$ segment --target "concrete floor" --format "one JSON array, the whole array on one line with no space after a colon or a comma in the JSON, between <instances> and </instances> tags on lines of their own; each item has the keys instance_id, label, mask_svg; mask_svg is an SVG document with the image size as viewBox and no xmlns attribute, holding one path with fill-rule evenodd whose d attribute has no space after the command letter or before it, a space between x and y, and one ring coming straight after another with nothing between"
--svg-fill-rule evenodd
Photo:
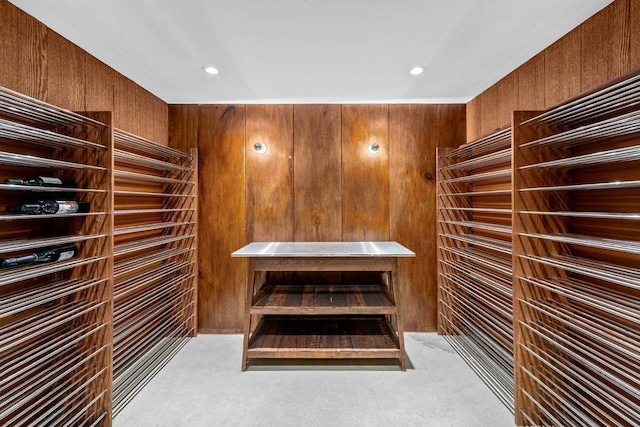
<instances>
[{"instance_id":1,"label":"concrete floor","mask_svg":"<svg viewBox=\"0 0 640 427\"><path fill-rule=\"evenodd\" d=\"M513 426L513 416L441 337L435 334L409 333L404 336L407 354L410 361L409 369L404 373L391 366L254 366L245 373L241 371L242 335L201 335L191 340L114 420L114 427L175 426L452 426Z\"/></svg>"}]
</instances>

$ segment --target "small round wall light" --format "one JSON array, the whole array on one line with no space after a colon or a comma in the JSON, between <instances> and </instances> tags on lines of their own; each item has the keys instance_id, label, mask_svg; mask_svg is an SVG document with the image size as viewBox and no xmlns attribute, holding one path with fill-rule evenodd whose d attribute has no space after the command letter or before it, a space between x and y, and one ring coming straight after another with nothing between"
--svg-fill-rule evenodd
<instances>
[{"instance_id":1,"label":"small round wall light","mask_svg":"<svg viewBox=\"0 0 640 427\"><path fill-rule=\"evenodd\" d=\"M379 143L373 142L367 146L367 152L371 155L376 155L379 153L380 149Z\"/></svg>"},{"instance_id":2,"label":"small round wall light","mask_svg":"<svg viewBox=\"0 0 640 427\"><path fill-rule=\"evenodd\" d=\"M265 143L261 142L258 142L254 144L254 147L253 147L257 154L262 155L266 153L267 151L267 146Z\"/></svg>"}]
</instances>

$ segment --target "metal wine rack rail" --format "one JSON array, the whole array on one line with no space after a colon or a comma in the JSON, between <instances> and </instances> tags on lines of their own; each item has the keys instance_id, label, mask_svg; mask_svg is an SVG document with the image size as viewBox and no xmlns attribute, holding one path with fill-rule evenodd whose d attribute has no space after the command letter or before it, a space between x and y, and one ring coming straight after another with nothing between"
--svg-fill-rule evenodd
<instances>
[{"instance_id":1,"label":"metal wine rack rail","mask_svg":"<svg viewBox=\"0 0 640 427\"><path fill-rule=\"evenodd\" d=\"M0 215L0 257L13 257L63 243L74 243L79 249L78 256L64 261L0 269L0 425L95 425L109 422L111 415L111 336L112 243L111 189L111 113L93 113L91 117L66 111L0 87L0 183L6 179L43 175L72 179L78 183L78 189L38 188L20 185L0 185L0 209L38 199L72 197L91 202L91 213L67 215L34 215L22 216Z\"/></svg>"},{"instance_id":2,"label":"metal wine rack rail","mask_svg":"<svg viewBox=\"0 0 640 427\"><path fill-rule=\"evenodd\" d=\"M110 112L78 114L61 109L0 87L0 183L6 179L36 176L54 176L75 181L79 188L63 188L0 184L0 210L36 200L85 200L92 206L88 213L37 215L0 215L0 258L19 256L52 246L73 243L80 249L76 257L60 261L0 269L0 425L110 425L113 417L182 346L195 332L197 260L196 247L196 153L187 154L114 129Z\"/></svg>"},{"instance_id":3,"label":"metal wine rack rail","mask_svg":"<svg viewBox=\"0 0 640 427\"><path fill-rule=\"evenodd\" d=\"M196 164L195 152L188 154L159 145L116 129L114 133L115 220L114 314L114 356L113 402L116 415L137 392L158 372L195 332L197 259L196 254Z\"/></svg>"},{"instance_id":4,"label":"metal wine rack rail","mask_svg":"<svg viewBox=\"0 0 640 427\"><path fill-rule=\"evenodd\" d=\"M520 424L545 425L640 425L640 268L640 89L640 76L635 76L542 113L514 112L514 143L514 257L516 332L515 350L516 382L516 421Z\"/></svg>"},{"instance_id":5,"label":"metal wine rack rail","mask_svg":"<svg viewBox=\"0 0 640 427\"><path fill-rule=\"evenodd\" d=\"M439 331L509 409L514 410L513 341L511 215L511 130L506 129L455 149L438 154L438 263L439 297Z\"/></svg>"}]
</instances>

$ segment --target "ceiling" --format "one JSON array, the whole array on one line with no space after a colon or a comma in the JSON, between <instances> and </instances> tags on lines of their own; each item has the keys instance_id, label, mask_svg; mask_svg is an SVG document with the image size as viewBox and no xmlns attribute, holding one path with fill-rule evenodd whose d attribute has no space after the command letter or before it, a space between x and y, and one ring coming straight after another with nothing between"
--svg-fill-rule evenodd
<instances>
[{"instance_id":1,"label":"ceiling","mask_svg":"<svg viewBox=\"0 0 640 427\"><path fill-rule=\"evenodd\" d=\"M14 4L168 103L342 103L379 102L450 103L466 102L487 88L611 2L605 0L249 0L9 0ZM408 70L416 65L426 66L423 75L411 76ZM203 73L206 65L215 65L221 72L214 76Z\"/></svg>"}]
</instances>

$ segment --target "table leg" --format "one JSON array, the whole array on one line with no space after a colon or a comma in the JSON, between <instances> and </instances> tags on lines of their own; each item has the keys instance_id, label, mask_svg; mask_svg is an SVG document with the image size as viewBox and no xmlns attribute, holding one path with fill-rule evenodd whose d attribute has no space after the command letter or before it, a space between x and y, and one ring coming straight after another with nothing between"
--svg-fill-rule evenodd
<instances>
[{"instance_id":1,"label":"table leg","mask_svg":"<svg viewBox=\"0 0 640 427\"><path fill-rule=\"evenodd\" d=\"M251 330L251 308L253 297L256 276L255 271L255 260L251 258L247 261L246 293L245 306L244 332L242 365L242 371L246 371L248 363L248 351L249 337Z\"/></svg>"},{"instance_id":2,"label":"table leg","mask_svg":"<svg viewBox=\"0 0 640 427\"><path fill-rule=\"evenodd\" d=\"M401 300L400 295L398 273L398 263L397 259L393 259L393 269L391 272L391 284L394 300L396 306L395 323L394 321L400 348L400 366L402 371L406 371L406 355L404 341L404 337L401 310L397 303Z\"/></svg>"}]
</instances>

